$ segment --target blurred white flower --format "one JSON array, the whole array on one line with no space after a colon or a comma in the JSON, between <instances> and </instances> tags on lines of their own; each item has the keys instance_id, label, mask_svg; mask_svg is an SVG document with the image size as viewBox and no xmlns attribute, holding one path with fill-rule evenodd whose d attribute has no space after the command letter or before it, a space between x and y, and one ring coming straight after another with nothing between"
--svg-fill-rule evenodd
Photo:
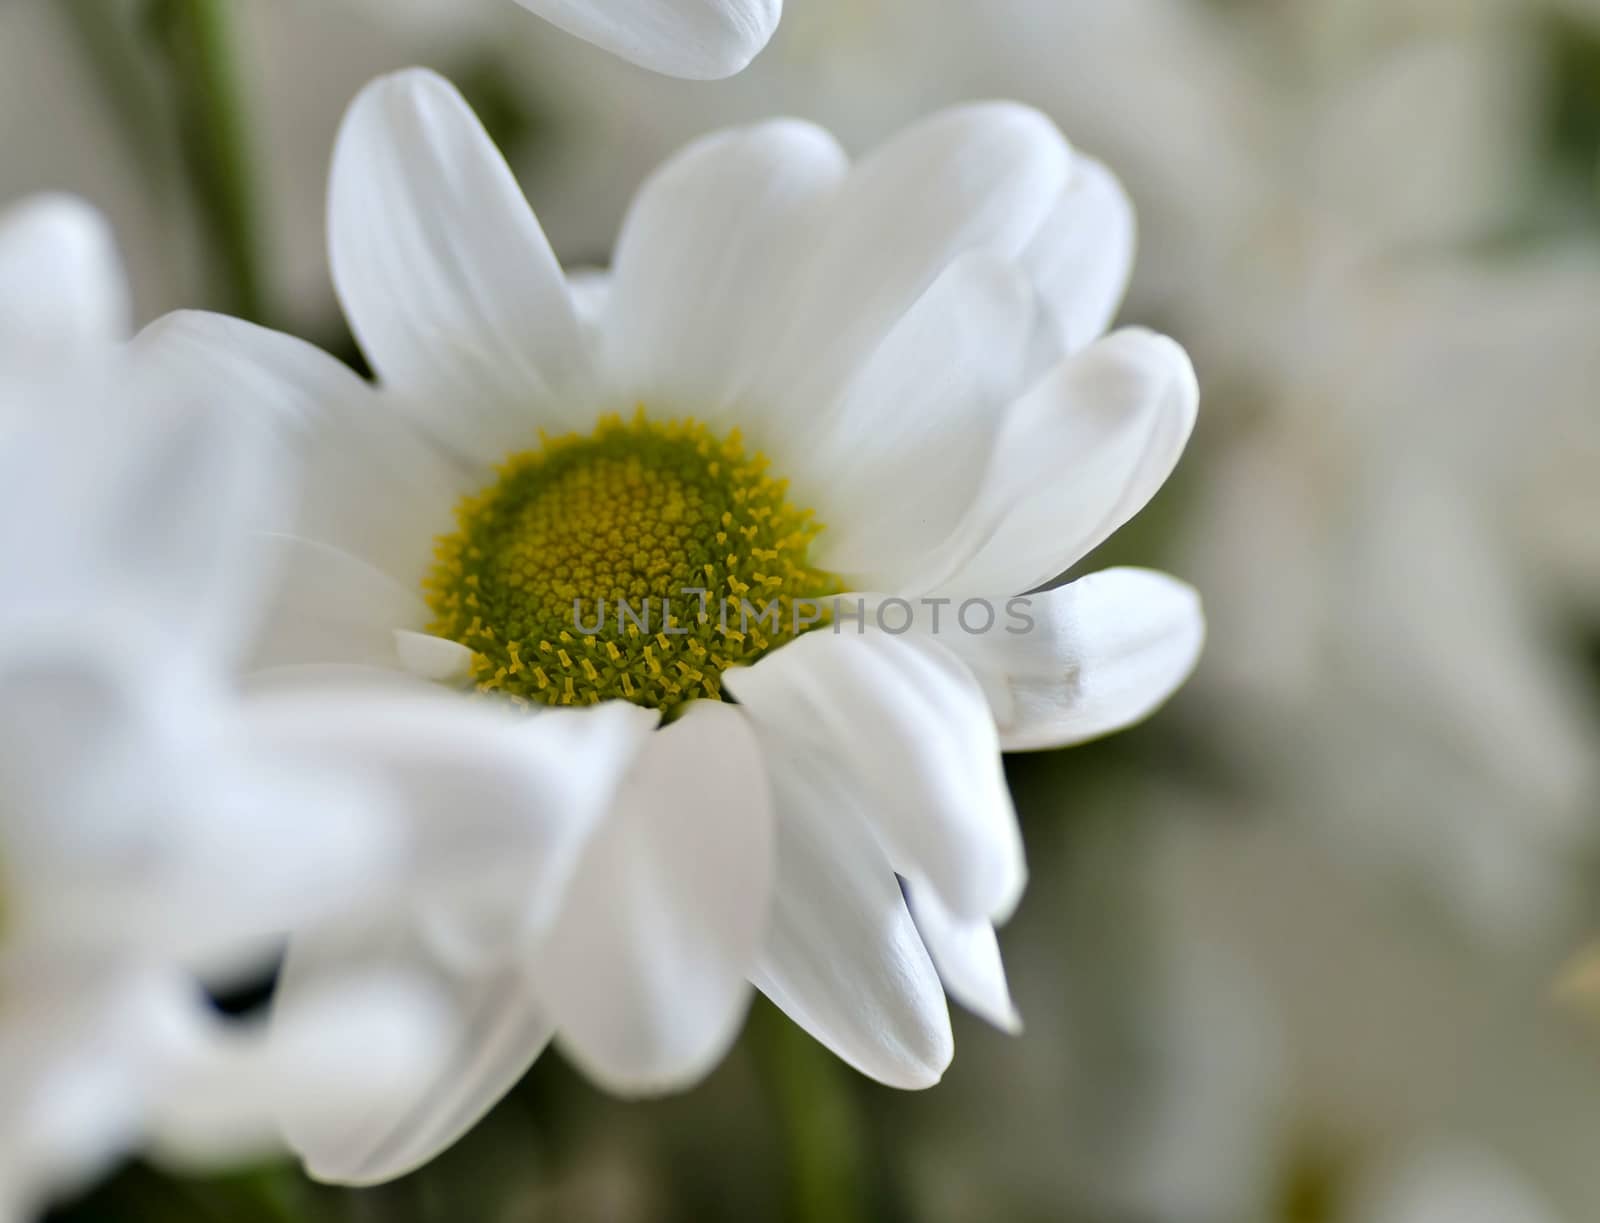
<instances>
[{"instance_id":1,"label":"blurred white flower","mask_svg":"<svg viewBox=\"0 0 1600 1223\"><path fill-rule=\"evenodd\" d=\"M1349 1213L1349 1223L1553 1223L1558 1218L1530 1187L1491 1152L1466 1144L1439 1143L1362 1188L1358 1202Z\"/></svg>"},{"instance_id":2,"label":"blurred white flower","mask_svg":"<svg viewBox=\"0 0 1600 1223\"><path fill-rule=\"evenodd\" d=\"M421 988L369 975L333 983L313 1002L325 1022L278 1031L226 1025L211 1007L194 973L220 981L261 969L275 942L297 919L331 913L388 871L394 848L373 796L280 756L253 752L229 715L229 661L248 635L257 577L240 546L276 490L271 448L246 446L228 416L158 383L124 346L127 293L105 224L81 202L50 196L0 215L0 759L0 1219L20 1218L133 1147L151 1141L173 1160L254 1153L280 1145L276 1117L291 1094L318 1101L330 1113L383 1100L436 1036L441 1017ZM357 1031L379 1051L350 1070L329 1056ZM370 1075L386 1054L388 1081Z\"/></svg>"},{"instance_id":3,"label":"blurred white flower","mask_svg":"<svg viewBox=\"0 0 1600 1223\"><path fill-rule=\"evenodd\" d=\"M1272 809L1206 805L1177 790L1157 799L1164 818L1161 895L1185 935L1225 947L1253 968L1258 995L1274 1016L1281 1039L1264 1054L1282 1098L1274 1144L1277 1170L1267 1195L1313 1198L1324 1216L1346 1223L1432 1223L1432 1219L1582 1219L1589 1215L1600 1186L1590 1138L1600 1114L1600 1076L1589 1033L1547 1004L1549 967L1541 957L1508 958L1436 924L1416 921L1416 906L1363 871L1329 856L1312 828L1280 819Z\"/></svg>"},{"instance_id":4,"label":"blurred white flower","mask_svg":"<svg viewBox=\"0 0 1600 1223\"><path fill-rule=\"evenodd\" d=\"M1198 393L1185 355L1170 341L1136 330L1097 340L1117 306L1131 258L1132 214L1116 181L1032 111L1000 103L951 111L913 128L855 167L820 128L784 121L708 136L668 163L644 187L623 230L612 274L568 283L504 163L455 90L420 70L374 83L352 107L335 157L330 219L334 276L353 327L382 382L375 391L309 346L225 319L179 316L160 329L173 352L188 344L240 409L281 399L274 380L320 389L326 428L315 451L310 507L281 545L290 591L263 655L280 686L381 681L375 702L412 686L476 684L536 706L604 702L596 712L548 710L524 723L530 771L590 780L591 800L571 813L590 838L562 896L486 886L472 914L402 912L378 926L336 927L292 946L281 1008L331 965L421 958L458 983L468 1037L415 1108L357 1133L295 1135L317 1175L360 1182L398 1175L453 1141L517 1079L552 1035L599 1082L631 1094L691 1083L722 1057L755 984L847 1062L890 1085L935 1083L952 1054L944 990L1004 1027L1015 1022L991 924L1009 916L1025 882L1021 844L999 766L1000 749L1066 745L1125 726L1155 708L1193 667L1203 629L1193 591L1153 572L1111 571L1031 599L1032 632L1005 623L1011 599L1061 574L1136 512L1166 478L1191 431ZM673 621L579 631L574 604L621 596L675 599ZM802 634L788 619L796 600L861 589L863 624ZM746 593L767 600L780 618L723 629ZM437 710L436 737L466 744L466 702ZM573 735L600 717L615 731L603 749L579 747ZM484 773L457 806L494 800Z\"/></svg>"},{"instance_id":5,"label":"blurred white flower","mask_svg":"<svg viewBox=\"0 0 1600 1223\"><path fill-rule=\"evenodd\" d=\"M563 30L641 67L672 77L696 80L715 80L738 74L762 50L779 24L784 0L515 0ZM480 23L486 7L484 0L358 0L385 21L437 32L465 23Z\"/></svg>"}]
</instances>

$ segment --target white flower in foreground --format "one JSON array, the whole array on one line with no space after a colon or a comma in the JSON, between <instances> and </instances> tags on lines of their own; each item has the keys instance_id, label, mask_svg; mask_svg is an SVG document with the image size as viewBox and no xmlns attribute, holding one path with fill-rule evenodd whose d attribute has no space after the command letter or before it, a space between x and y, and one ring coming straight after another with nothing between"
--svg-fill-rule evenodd
<instances>
[{"instance_id":1,"label":"white flower in foreground","mask_svg":"<svg viewBox=\"0 0 1600 1223\"><path fill-rule=\"evenodd\" d=\"M235 420L160 386L118 341L126 325L126 291L104 223L80 202L47 197L0 215L0 1221L24 1217L133 1147L149 1143L170 1160L226 1158L281 1146L275 1118L297 1092L328 1111L383 1103L437 1032L439 1010L416 983L367 974L318 993L297 1025L277 1030L223 1023L196 979L260 971L264 954L297 920L330 914L387 867L392 848L368 794L284 758L253 753L229 713L229 660L243 644L256 579L241 547L272 491L265 452L240 443ZM364 1057L349 1055L358 1032Z\"/></svg>"},{"instance_id":2,"label":"white flower in foreground","mask_svg":"<svg viewBox=\"0 0 1600 1223\"><path fill-rule=\"evenodd\" d=\"M241 409L318 388L324 417L302 521L274 542L291 576L265 655L280 689L368 681L375 710L414 687L481 687L543 711L525 721L529 774L590 780L593 798L570 813L589 839L561 891L487 882L470 910L415 905L380 922L338 924L292 944L277 1011L293 1017L306 987L352 963L424 964L457 987L465 1034L414 1107L340 1134L289 1125L315 1174L353 1182L396 1176L449 1144L511 1086L552 1037L602 1085L634 1094L689 1084L716 1063L738 1030L752 982L851 1066L904 1089L936 1083L953 1053L944 990L999 1026L1016 1025L994 934L1024 890L1023 849L1000 767L1000 750L1064 746L1123 727L1152 711L1192 669L1203 631L1195 593L1159 573L1114 570L1014 603L1073 566L1143 506L1172 470L1193 424L1198 393L1187 358L1171 341L1137 330L1097 340L1117 306L1132 256L1132 215L1117 182L1034 112L1008 104L972 105L919 124L854 167L823 130L788 120L708 136L665 165L635 201L609 277L568 282L499 155L453 88L418 70L374 83L352 107L334 161L330 223L334 280L381 385L373 389L313 348L227 319L179 315L148 338ZM452 777L410 770L419 798L461 811L534 793L465 763ZM797 602L862 590L864 621L794 631ZM485 702L462 696L431 709L435 742L473 743L462 721ZM625 750L585 751L572 736L601 716L629 732ZM618 625L617 598L654 601L655 623ZM741 620L741 598L780 610L776 624ZM600 599L613 605L597 632L575 624L575 598L588 624Z\"/></svg>"}]
</instances>

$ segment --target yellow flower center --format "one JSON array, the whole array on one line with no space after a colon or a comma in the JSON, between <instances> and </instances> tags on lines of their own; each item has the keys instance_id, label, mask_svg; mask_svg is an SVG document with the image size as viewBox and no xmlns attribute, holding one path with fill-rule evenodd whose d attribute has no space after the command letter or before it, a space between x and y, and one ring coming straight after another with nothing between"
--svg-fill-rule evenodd
<instances>
[{"instance_id":1,"label":"yellow flower center","mask_svg":"<svg viewBox=\"0 0 1600 1223\"><path fill-rule=\"evenodd\" d=\"M429 630L473 651L473 678L479 690L550 705L578 705L620 699L669 712L692 698L721 699L723 671L753 661L825 619L823 599L842 590L836 578L809 565L807 552L823 527L787 500L787 483L768 476L765 456L747 454L738 430L720 439L695 420L650 422L641 408L631 422L607 416L589 436L542 437L540 448L512 455L498 470L497 481L459 503L455 531L439 539L424 590L435 619Z\"/></svg>"}]
</instances>

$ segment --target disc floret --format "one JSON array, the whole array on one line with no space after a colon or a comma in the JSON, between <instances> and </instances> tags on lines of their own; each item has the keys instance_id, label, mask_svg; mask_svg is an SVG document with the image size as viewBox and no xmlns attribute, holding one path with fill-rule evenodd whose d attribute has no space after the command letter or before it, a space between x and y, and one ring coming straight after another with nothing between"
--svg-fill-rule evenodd
<instances>
[{"instance_id":1,"label":"disc floret","mask_svg":"<svg viewBox=\"0 0 1600 1223\"><path fill-rule=\"evenodd\" d=\"M694 698L721 699L721 676L728 667L749 664L825 618L822 600L842 589L836 578L809 565L809 548L823 529L811 511L790 505L787 482L770 476L766 457L748 453L738 429L721 438L692 418L653 423L641 407L631 421L608 415L590 435L541 436L541 447L513 455L498 468L496 481L458 504L455 531L439 539L424 592L435 619L429 630L473 651L472 678L479 690L546 705L582 705L617 699L668 711Z\"/></svg>"}]
</instances>

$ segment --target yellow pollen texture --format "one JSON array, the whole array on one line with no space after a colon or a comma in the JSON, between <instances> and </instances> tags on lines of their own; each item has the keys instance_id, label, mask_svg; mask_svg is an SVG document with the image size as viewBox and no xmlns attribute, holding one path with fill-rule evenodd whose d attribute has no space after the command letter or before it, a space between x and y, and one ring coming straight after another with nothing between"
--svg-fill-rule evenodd
<instances>
[{"instance_id":1,"label":"yellow pollen texture","mask_svg":"<svg viewBox=\"0 0 1600 1223\"><path fill-rule=\"evenodd\" d=\"M479 690L548 705L584 705L617 698L669 712L692 698L722 698L721 674L732 665L747 665L822 620L823 600L842 589L834 577L809 566L806 554L823 527L787 500L787 483L769 476L764 456L747 454L738 431L720 438L692 419L652 423L641 408L630 422L610 415L588 436L541 437L541 447L509 457L493 484L459 503L454 532L439 539L424 592L435 619L429 630L473 650L473 677Z\"/></svg>"}]
</instances>

